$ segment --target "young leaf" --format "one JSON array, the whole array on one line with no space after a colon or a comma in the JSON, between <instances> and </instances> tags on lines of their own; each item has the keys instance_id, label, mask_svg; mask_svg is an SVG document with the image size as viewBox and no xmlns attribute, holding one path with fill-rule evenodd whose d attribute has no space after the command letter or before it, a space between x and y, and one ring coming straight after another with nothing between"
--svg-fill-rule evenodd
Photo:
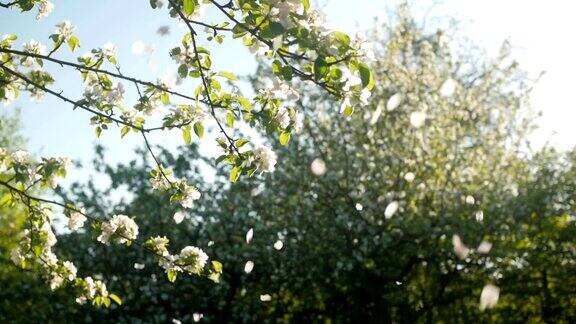
<instances>
[{"instance_id":1,"label":"young leaf","mask_svg":"<svg viewBox=\"0 0 576 324\"><path fill-rule=\"evenodd\" d=\"M359 70L363 88L367 88L367 90L371 90L374 86L374 82L372 74L368 66L364 63L360 63L358 67Z\"/></svg>"},{"instance_id":2,"label":"young leaf","mask_svg":"<svg viewBox=\"0 0 576 324\"><path fill-rule=\"evenodd\" d=\"M280 136L280 144L284 146L287 145L290 139L290 135L291 136L289 132L282 132Z\"/></svg>"},{"instance_id":3,"label":"young leaf","mask_svg":"<svg viewBox=\"0 0 576 324\"><path fill-rule=\"evenodd\" d=\"M237 181L241 173L241 169L239 167L235 166L236 167L233 167L230 173L229 180L233 183Z\"/></svg>"},{"instance_id":4,"label":"young leaf","mask_svg":"<svg viewBox=\"0 0 576 324\"><path fill-rule=\"evenodd\" d=\"M192 139L191 137L190 126L185 126L187 127L184 127L182 131L183 131L183 138L186 144L190 144L190 143Z\"/></svg>"},{"instance_id":5,"label":"young leaf","mask_svg":"<svg viewBox=\"0 0 576 324\"><path fill-rule=\"evenodd\" d=\"M200 138L202 138L204 134L204 128L201 122L196 122L194 125L194 131L196 135Z\"/></svg>"},{"instance_id":6,"label":"young leaf","mask_svg":"<svg viewBox=\"0 0 576 324\"><path fill-rule=\"evenodd\" d=\"M323 78L328 72L328 65L325 60L324 58L319 56L315 61L314 64L314 75L316 80L319 80Z\"/></svg>"},{"instance_id":7,"label":"young leaf","mask_svg":"<svg viewBox=\"0 0 576 324\"><path fill-rule=\"evenodd\" d=\"M188 16L192 14L194 12L195 4L194 0L184 0L183 3L183 9L184 13Z\"/></svg>"},{"instance_id":8,"label":"young leaf","mask_svg":"<svg viewBox=\"0 0 576 324\"><path fill-rule=\"evenodd\" d=\"M118 296L114 294L110 294L109 296L113 301L119 305L122 305L122 301L121 300Z\"/></svg>"}]
</instances>

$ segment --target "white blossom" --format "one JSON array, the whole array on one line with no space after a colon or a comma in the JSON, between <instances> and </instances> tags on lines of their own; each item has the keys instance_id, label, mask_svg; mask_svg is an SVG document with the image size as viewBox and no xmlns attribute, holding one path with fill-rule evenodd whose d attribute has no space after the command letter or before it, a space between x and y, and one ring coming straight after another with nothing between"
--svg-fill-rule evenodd
<instances>
[{"instance_id":1,"label":"white blossom","mask_svg":"<svg viewBox=\"0 0 576 324\"><path fill-rule=\"evenodd\" d=\"M275 119L279 124L281 128L286 129L290 124L291 119L290 118L289 112L286 108L282 107L278 110Z\"/></svg>"},{"instance_id":2,"label":"white blossom","mask_svg":"<svg viewBox=\"0 0 576 324\"><path fill-rule=\"evenodd\" d=\"M499 298L500 292L500 288L492 284L488 284L483 287L480 298L480 310L484 311L482 310L493 308L497 303Z\"/></svg>"},{"instance_id":3,"label":"white blossom","mask_svg":"<svg viewBox=\"0 0 576 324\"><path fill-rule=\"evenodd\" d=\"M193 204L194 201L200 199L201 195L201 194L196 188L191 186L187 186L184 191L183 194L182 200L180 202L181 206L185 208L192 208Z\"/></svg>"},{"instance_id":4,"label":"white blossom","mask_svg":"<svg viewBox=\"0 0 576 324\"><path fill-rule=\"evenodd\" d=\"M290 115L291 120L293 129L296 134L300 133L302 131L304 124L304 114L297 110L294 110Z\"/></svg>"},{"instance_id":5,"label":"white blossom","mask_svg":"<svg viewBox=\"0 0 576 324\"><path fill-rule=\"evenodd\" d=\"M272 172L275 170L275 166L277 162L277 157L275 152L270 148L266 146L261 146L254 150L255 158L258 168L261 172Z\"/></svg>"},{"instance_id":6,"label":"white blossom","mask_svg":"<svg viewBox=\"0 0 576 324\"><path fill-rule=\"evenodd\" d=\"M208 255L200 248L191 246L187 246L181 250L178 260L183 270L188 272L191 274L200 274L206 264L208 259Z\"/></svg>"},{"instance_id":7,"label":"white blossom","mask_svg":"<svg viewBox=\"0 0 576 324\"><path fill-rule=\"evenodd\" d=\"M50 15L54 8L54 4L51 2L47 0L41 0L38 6L38 12L36 18L38 20L39 20Z\"/></svg>"},{"instance_id":8,"label":"white blossom","mask_svg":"<svg viewBox=\"0 0 576 324\"><path fill-rule=\"evenodd\" d=\"M71 231L75 231L83 227L84 224L87 219L84 215L85 212L83 208L79 211L74 211L70 214L68 222L68 227Z\"/></svg>"},{"instance_id":9,"label":"white blossom","mask_svg":"<svg viewBox=\"0 0 576 324\"><path fill-rule=\"evenodd\" d=\"M22 164L28 163L30 160L30 155L28 152L21 150L20 150L13 152L11 155L12 160L17 163Z\"/></svg>"},{"instance_id":10,"label":"white blossom","mask_svg":"<svg viewBox=\"0 0 576 324\"><path fill-rule=\"evenodd\" d=\"M57 29L56 30L56 34L60 35L62 37L63 41L67 41L73 34L75 29L73 25L69 21L65 20L58 24L56 24Z\"/></svg>"},{"instance_id":11,"label":"white blossom","mask_svg":"<svg viewBox=\"0 0 576 324\"><path fill-rule=\"evenodd\" d=\"M105 56L114 56L116 52L116 47L113 43L109 42L108 42L104 44L102 48L102 52L104 55Z\"/></svg>"},{"instance_id":12,"label":"white blossom","mask_svg":"<svg viewBox=\"0 0 576 324\"><path fill-rule=\"evenodd\" d=\"M138 234L138 227L133 219L125 215L114 215L109 222L103 222L101 227L102 231L101 235L96 239L100 242L104 244L108 244L112 240L117 243L122 244L130 242L133 240L135 240Z\"/></svg>"},{"instance_id":13,"label":"white blossom","mask_svg":"<svg viewBox=\"0 0 576 324\"><path fill-rule=\"evenodd\" d=\"M397 201L393 201L389 203L385 209L385 210L384 214L386 219L390 219L396 213L399 208L399 204Z\"/></svg>"}]
</instances>

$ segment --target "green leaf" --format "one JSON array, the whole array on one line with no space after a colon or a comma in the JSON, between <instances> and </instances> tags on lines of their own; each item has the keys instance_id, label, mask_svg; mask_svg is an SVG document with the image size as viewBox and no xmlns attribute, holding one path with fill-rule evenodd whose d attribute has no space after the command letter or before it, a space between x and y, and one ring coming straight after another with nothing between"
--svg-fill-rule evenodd
<instances>
[{"instance_id":1,"label":"green leaf","mask_svg":"<svg viewBox=\"0 0 576 324\"><path fill-rule=\"evenodd\" d=\"M293 69L291 66L287 65L282 67L282 75L286 81L291 81L293 77Z\"/></svg>"},{"instance_id":2,"label":"green leaf","mask_svg":"<svg viewBox=\"0 0 576 324\"><path fill-rule=\"evenodd\" d=\"M236 140L234 143L237 148L239 148L243 146L249 142L248 139L244 138L239 138L241 139Z\"/></svg>"},{"instance_id":3,"label":"green leaf","mask_svg":"<svg viewBox=\"0 0 576 324\"><path fill-rule=\"evenodd\" d=\"M372 87L373 89L375 82L374 84L373 76L371 72L369 67L364 63L360 63L358 67L360 74L361 79L363 88L367 88L368 90L372 90Z\"/></svg>"},{"instance_id":4,"label":"green leaf","mask_svg":"<svg viewBox=\"0 0 576 324\"><path fill-rule=\"evenodd\" d=\"M252 112L252 107L250 103L245 97L239 96L237 98L238 103L246 110L250 112L251 110Z\"/></svg>"},{"instance_id":5,"label":"green leaf","mask_svg":"<svg viewBox=\"0 0 576 324\"><path fill-rule=\"evenodd\" d=\"M302 2L304 9L305 12L309 10L310 6L310 4L309 0L302 0Z\"/></svg>"},{"instance_id":6,"label":"green leaf","mask_svg":"<svg viewBox=\"0 0 576 324\"><path fill-rule=\"evenodd\" d=\"M128 126L124 126L121 130L121 138L122 138L130 131L130 127Z\"/></svg>"},{"instance_id":7,"label":"green leaf","mask_svg":"<svg viewBox=\"0 0 576 324\"><path fill-rule=\"evenodd\" d=\"M169 281L173 283L173 281L174 283L177 277L177 272L173 270L171 270L167 272L167 277Z\"/></svg>"},{"instance_id":8,"label":"green leaf","mask_svg":"<svg viewBox=\"0 0 576 324\"><path fill-rule=\"evenodd\" d=\"M200 138L202 138L204 134L204 128L201 122L196 122L194 125L194 131L196 135Z\"/></svg>"},{"instance_id":9,"label":"green leaf","mask_svg":"<svg viewBox=\"0 0 576 324\"><path fill-rule=\"evenodd\" d=\"M282 24L278 22L271 22L269 25L260 32L260 36L266 39L272 39L278 36L283 34L285 30Z\"/></svg>"},{"instance_id":10,"label":"green leaf","mask_svg":"<svg viewBox=\"0 0 576 324\"><path fill-rule=\"evenodd\" d=\"M184 127L182 131L183 131L183 138L186 144L190 144L190 143L192 139L191 135L190 126L185 126L187 127Z\"/></svg>"},{"instance_id":11,"label":"green leaf","mask_svg":"<svg viewBox=\"0 0 576 324\"><path fill-rule=\"evenodd\" d=\"M78 47L80 43L79 39L75 36L71 36L68 40L67 43L71 51L73 51Z\"/></svg>"},{"instance_id":12,"label":"green leaf","mask_svg":"<svg viewBox=\"0 0 576 324\"><path fill-rule=\"evenodd\" d=\"M331 38L342 46L348 47L350 43L350 37L346 34L342 32L337 31L330 33Z\"/></svg>"},{"instance_id":13,"label":"green leaf","mask_svg":"<svg viewBox=\"0 0 576 324\"><path fill-rule=\"evenodd\" d=\"M192 14L193 14L195 8L195 4L194 0L183 0L183 9L184 13L188 16Z\"/></svg>"},{"instance_id":14,"label":"green leaf","mask_svg":"<svg viewBox=\"0 0 576 324\"><path fill-rule=\"evenodd\" d=\"M178 73L181 78L186 78L186 77L188 74L188 66L185 64L181 64L178 69Z\"/></svg>"},{"instance_id":15,"label":"green leaf","mask_svg":"<svg viewBox=\"0 0 576 324\"><path fill-rule=\"evenodd\" d=\"M122 301L118 296L114 294L110 294L109 296L113 301L119 305L122 305Z\"/></svg>"},{"instance_id":16,"label":"green leaf","mask_svg":"<svg viewBox=\"0 0 576 324\"><path fill-rule=\"evenodd\" d=\"M354 108L351 106L347 106L346 108L345 106L344 112L343 110L344 115L348 117L352 115L354 111Z\"/></svg>"},{"instance_id":17,"label":"green leaf","mask_svg":"<svg viewBox=\"0 0 576 324\"><path fill-rule=\"evenodd\" d=\"M168 105L170 103L169 94L166 92L164 92L160 97L161 101L164 105Z\"/></svg>"},{"instance_id":18,"label":"green leaf","mask_svg":"<svg viewBox=\"0 0 576 324\"><path fill-rule=\"evenodd\" d=\"M237 76L234 73L225 71L222 71L217 74L220 76L226 78L233 81L236 80L237 80Z\"/></svg>"},{"instance_id":19,"label":"green leaf","mask_svg":"<svg viewBox=\"0 0 576 324\"><path fill-rule=\"evenodd\" d=\"M291 134L288 132L282 132L280 136L280 144L284 146L286 146L288 143L290 139Z\"/></svg>"},{"instance_id":20,"label":"green leaf","mask_svg":"<svg viewBox=\"0 0 576 324\"><path fill-rule=\"evenodd\" d=\"M325 60L324 58L319 56L315 61L314 64L314 75L316 80L320 80L321 79L328 73L329 69L328 65Z\"/></svg>"},{"instance_id":21,"label":"green leaf","mask_svg":"<svg viewBox=\"0 0 576 324\"><path fill-rule=\"evenodd\" d=\"M234 120L235 120L233 113L229 112L228 112L226 116L226 123L229 128L233 128L234 124Z\"/></svg>"},{"instance_id":22,"label":"green leaf","mask_svg":"<svg viewBox=\"0 0 576 324\"><path fill-rule=\"evenodd\" d=\"M96 127L95 131L96 137L100 137L102 130L102 128L100 127Z\"/></svg>"},{"instance_id":23,"label":"green leaf","mask_svg":"<svg viewBox=\"0 0 576 324\"><path fill-rule=\"evenodd\" d=\"M233 167L230 173L229 180L233 183L235 183L238 179L241 173L241 169L239 167L235 166L236 167Z\"/></svg>"}]
</instances>

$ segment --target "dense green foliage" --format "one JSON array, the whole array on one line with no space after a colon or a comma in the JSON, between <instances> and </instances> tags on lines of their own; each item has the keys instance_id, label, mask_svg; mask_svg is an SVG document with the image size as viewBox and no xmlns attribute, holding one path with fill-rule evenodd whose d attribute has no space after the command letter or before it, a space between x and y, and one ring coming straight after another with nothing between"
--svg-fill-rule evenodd
<instances>
[{"instance_id":1,"label":"dense green foliage","mask_svg":"<svg viewBox=\"0 0 576 324\"><path fill-rule=\"evenodd\" d=\"M306 115L304 131L279 153L276 173L229 185L227 171L218 168L216 181L199 187L204 197L180 225L171 218L178 208L165 204L167 197L149 187L150 160L144 149L130 164L111 166L103 164L104 149L98 147L94 167L111 181L110 189L100 190L91 183L77 184L61 195L81 201L91 215L134 214L143 236L170 234L172 247L178 249L189 243L200 246L225 265L220 285L215 286L207 279L183 277L177 285L167 284L166 276L148 253L127 247L94 246L90 231L62 236L56 248L82 268L110 279L108 286L122 296L124 304L107 310L66 306L67 301L56 296L49 303L61 308L60 318L118 322L168 322L172 319L191 322L195 313L202 313L204 321L219 322L331 321L342 322L550 322L570 323L576 321L576 223L574 202L576 198L576 152L563 154L547 149L534 153L526 149L526 136L532 125L525 113L531 86L504 50L501 57L485 62L474 56L455 56L441 33L425 34L408 18L402 15L397 27L384 26L370 37L378 40L377 57L373 70L377 83L370 106L346 119L335 117L335 102L311 91L299 102ZM164 151L159 155L164 165L172 167L176 175L202 184L200 165L214 162L200 158L194 145L188 145L176 153ZM493 309L479 311L480 290L489 282L501 287L500 301ZM461 259L455 253L452 237L457 234L470 249ZM476 248L483 240L494 244L488 253L480 253ZM249 228L254 228L254 239L248 245L244 237ZM247 275L243 267L248 260L255 262L254 270ZM27 304L30 314L45 311ZM284 243L279 251L272 246L278 239ZM447 91L447 80L455 85L453 91ZM135 263L146 265L142 270L134 270ZM396 201L395 213L386 208ZM271 301L259 300L268 293ZM120 202L111 198L125 196Z\"/></svg>"}]
</instances>

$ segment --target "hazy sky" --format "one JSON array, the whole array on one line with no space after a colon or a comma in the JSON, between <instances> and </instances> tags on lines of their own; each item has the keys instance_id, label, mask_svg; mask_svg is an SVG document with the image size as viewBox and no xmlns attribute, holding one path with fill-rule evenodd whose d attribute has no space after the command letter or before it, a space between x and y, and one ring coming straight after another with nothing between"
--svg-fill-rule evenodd
<instances>
[{"instance_id":1,"label":"hazy sky","mask_svg":"<svg viewBox=\"0 0 576 324\"><path fill-rule=\"evenodd\" d=\"M532 138L539 146L547 141L561 149L571 148L576 140L576 129L573 125L576 115L572 94L576 72L576 50L573 33L576 29L576 21L572 17L576 8L576 2L565 0L451 0L441 1L415 0L410 2L417 18L422 19L425 15L430 24L446 24L451 17L459 21L458 36L468 38L494 56L504 40L509 39L513 47L513 55L532 76L537 76L540 71L547 71L534 91L533 105L544 113L539 122L540 129ZM51 16L39 22L34 19L34 14L22 14L0 8L0 34L15 33L19 36L18 45L33 38L49 45L48 37L54 30L54 25L63 20L71 20L82 43L78 55L109 41L117 45L119 62L123 73L154 81L156 76L174 74L175 68L166 54L170 48L179 43L186 30L167 16L166 12L151 10L145 0L108 0L90 1L54 0L56 7ZM109 162L126 161L132 157L127 152L142 144L141 137L134 134L120 141L118 129L106 133L99 139L95 139L93 128L88 126L89 115L79 110L73 112L70 106L47 96L41 103L32 103L26 97L7 107L0 107L5 112L21 106L24 127L23 134L29 138L28 149L36 153L48 155L64 155L86 162L91 160L93 144L99 142L109 148L107 158ZM400 1L376 0L325 0L320 2L327 16L329 26L352 34L371 27L375 16L386 22L390 13ZM255 64L246 49L229 40L225 47L212 49L214 65L217 69L233 71L238 74L246 74L253 71ZM58 83L53 87L74 98L81 96L81 81L76 71L70 69L63 72L51 65L50 71L56 71ZM155 53L150 58L146 55L133 55L132 46L137 41L155 45ZM175 146L182 143L180 134L151 136L153 143ZM163 38L155 30L164 25L170 26L171 33ZM60 58L75 60L64 50L55 55ZM218 17L209 13L209 19Z\"/></svg>"}]
</instances>

